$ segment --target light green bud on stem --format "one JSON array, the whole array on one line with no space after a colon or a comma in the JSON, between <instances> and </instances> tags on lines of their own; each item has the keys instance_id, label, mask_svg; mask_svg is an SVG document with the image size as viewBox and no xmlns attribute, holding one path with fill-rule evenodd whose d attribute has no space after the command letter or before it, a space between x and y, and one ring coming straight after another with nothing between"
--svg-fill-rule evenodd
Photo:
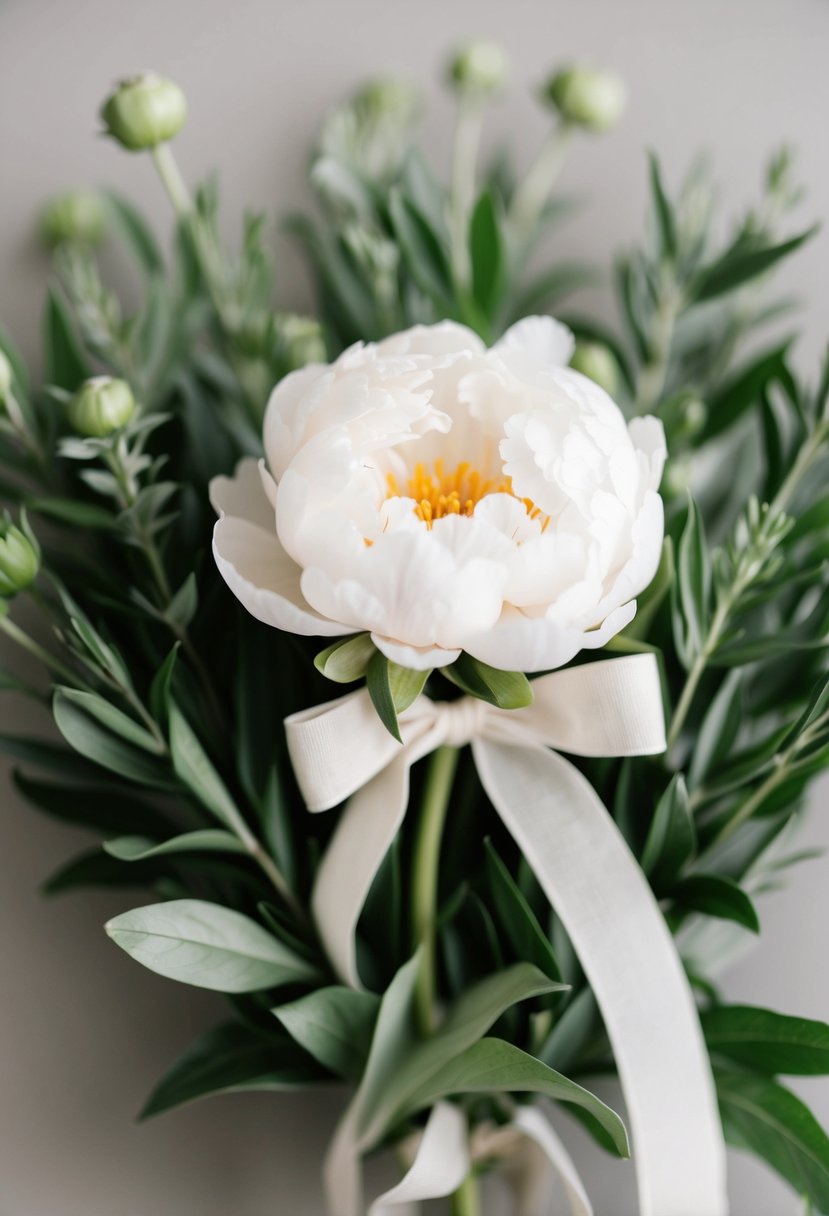
<instances>
[{"instance_id":1,"label":"light green bud on stem","mask_svg":"<svg viewBox=\"0 0 829 1216\"><path fill-rule=\"evenodd\" d=\"M127 424L135 413L135 402L131 388L126 381L108 376L99 376L86 380L70 402L68 408L69 423L76 433L87 438L104 438Z\"/></svg>"},{"instance_id":2,"label":"light green bud on stem","mask_svg":"<svg viewBox=\"0 0 829 1216\"><path fill-rule=\"evenodd\" d=\"M147 72L119 83L102 107L101 114L107 133L130 151L153 149L171 140L183 127L187 114L187 102L183 92L178 85L151 72Z\"/></svg>"},{"instance_id":3,"label":"light green bud on stem","mask_svg":"<svg viewBox=\"0 0 829 1216\"><path fill-rule=\"evenodd\" d=\"M608 130L617 124L623 113L626 101L626 89L621 78L612 73L582 65L574 65L554 74L542 90L542 99L557 110L565 123L598 132Z\"/></svg>"},{"instance_id":4,"label":"light green bud on stem","mask_svg":"<svg viewBox=\"0 0 829 1216\"><path fill-rule=\"evenodd\" d=\"M390 121L405 126L412 124L421 110L420 98L417 92L407 81L392 77L381 77L366 83L355 96L353 105L358 116L372 122Z\"/></svg>"},{"instance_id":5,"label":"light green bud on stem","mask_svg":"<svg viewBox=\"0 0 829 1216\"><path fill-rule=\"evenodd\" d=\"M34 536L15 525L7 514L0 522L0 599L9 599L27 588L34 582L40 567L40 553Z\"/></svg>"},{"instance_id":6,"label":"light green bud on stem","mask_svg":"<svg viewBox=\"0 0 829 1216\"><path fill-rule=\"evenodd\" d=\"M506 56L499 44L490 41L476 40L461 46L449 64L448 71L449 82L457 92L472 93L482 96L494 94L504 86L508 75L508 64Z\"/></svg>"},{"instance_id":7,"label":"light green bud on stem","mask_svg":"<svg viewBox=\"0 0 829 1216\"><path fill-rule=\"evenodd\" d=\"M98 195L83 191L67 191L49 200L42 211L40 219L40 231L45 244L51 249L67 243L81 244L93 247L100 243L104 235L106 223L104 210Z\"/></svg>"},{"instance_id":8,"label":"light green bud on stem","mask_svg":"<svg viewBox=\"0 0 829 1216\"><path fill-rule=\"evenodd\" d=\"M592 341L577 342L571 361L571 367L589 378L601 387L612 397L616 397L620 384L620 371L617 359L611 350L603 343Z\"/></svg>"},{"instance_id":9,"label":"light green bud on stem","mask_svg":"<svg viewBox=\"0 0 829 1216\"><path fill-rule=\"evenodd\" d=\"M12 391L13 385L13 370L10 362L4 352L0 348L0 406L4 405Z\"/></svg>"}]
</instances>

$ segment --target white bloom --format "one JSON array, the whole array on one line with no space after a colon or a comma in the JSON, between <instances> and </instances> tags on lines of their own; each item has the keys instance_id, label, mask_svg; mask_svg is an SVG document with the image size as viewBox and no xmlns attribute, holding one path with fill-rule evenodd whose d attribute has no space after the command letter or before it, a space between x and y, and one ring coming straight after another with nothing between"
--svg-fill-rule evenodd
<instances>
[{"instance_id":1,"label":"white bloom","mask_svg":"<svg viewBox=\"0 0 829 1216\"><path fill-rule=\"evenodd\" d=\"M449 664L463 651L497 668L531 672L559 667L585 648L602 646L632 619L636 598L656 573L663 533L663 506L657 491L666 454L662 427L653 417L627 422L603 389L565 366L572 352L572 335L551 318L530 318L517 324L489 351L470 330L450 322L412 329L376 344L352 346L331 365L313 365L291 374L276 387L266 413L264 439L267 462L244 461L233 478L217 478L210 489L219 519L213 548L222 576L247 609L263 622L300 634L334 636L368 630L380 650L399 664L422 669Z\"/></svg>"}]
</instances>

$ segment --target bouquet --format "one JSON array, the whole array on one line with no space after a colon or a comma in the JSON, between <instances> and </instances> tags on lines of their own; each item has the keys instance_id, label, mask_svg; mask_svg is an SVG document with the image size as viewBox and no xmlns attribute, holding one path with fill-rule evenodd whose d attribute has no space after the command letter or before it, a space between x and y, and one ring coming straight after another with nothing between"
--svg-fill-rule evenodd
<instances>
[{"instance_id":1,"label":"bouquet","mask_svg":"<svg viewBox=\"0 0 829 1216\"><path fill-rule=\"evenodd\" d=\"M352 1092L322 1171L331 1216L391 1213L401 1205L445 1196L456 1216L481 1214L481 1176L501 1169L520 1213L590 1213L589 1179L580 1179L541 1098L582 1124L602 1151L635 1160L643 1216L724 1216L724 1141L763 1157L815 1211L829 1212L829 1140L784 1078L829 1073L829 1027L786 1013L723 1003L717 976L760 930L755 898L805 858L793 842L810 782L829 765L829 498L829 370L803 385L773 324L792 307L773 296L774 269L810 239L788 219L800 196L787 150L772 158L756 208L715 239L711 180L701 164L674 190L652 155L646 239L615 264L618 329L568 310L568 297L602 276L559 255L571 202L557 192L569 145L617 123L625 90L613 74L579 64L557 71L539 94L550 115L549 136L528 168L480 156L486 110L507 70L498 46L473 41L455 53L447 76L457 104L451 183L441 183L415 140L421 100L399 80L374 80L325 120L310 161L314 209L285 221L306 254L318 292L315 317L277 309L266 217L249 215L235 253L219 241L216 181L190 191L170 146L186 119L186 98L173 82L148 73L118 84L100 113L113 142L152 160L176 215L169 252L124 197L73 192L51 200L41 222L55 262L45 310L44 383L33 385L9 337L0 338L0 488L8 506L0 530L0 631L43 667L36 684L4 669L2 683L44 706L44 737L1 736L19 790L36 808L94 831L97 843L47 881L50 894L92 885L143 890L105 927L112 941L159 976L226 994L224 1016L153 1088L142 1116L227 1090L287 1090L346 1082ZM132 312L102 279L97 249L103 239L122 242L143 289ZM397 1152L401 1182L378 1197L364 1192L361 1159L383 1148ZM594 1076L619 1074L630 1126L590 1090Z\"/></svg>"}]
</instances>

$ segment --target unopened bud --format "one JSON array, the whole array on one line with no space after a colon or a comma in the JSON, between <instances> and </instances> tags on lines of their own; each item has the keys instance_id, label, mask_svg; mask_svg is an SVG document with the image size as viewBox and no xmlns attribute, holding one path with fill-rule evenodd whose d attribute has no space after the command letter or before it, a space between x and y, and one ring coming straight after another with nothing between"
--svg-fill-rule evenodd
<instances>
[{"instance_id":1,"label":"unopened bud","mask_svg":"<svg viewBox=\"0 0 829 1216\"><path fill-rule=\"evenodd\" d=\"M626 90L622 79L613 73L584 66L575 65L554 74L542 91L542 98L557 110L565 122L594 131L605 131L616 125L624 110L626 99Z\"/></svg>"},{"instance_id":2,"label":"unopened bud","mask_svg":"<svg viewBox=\"0 0 829 1216\"><path fill-rule=\"evenodd\" d=\"M282 314L277 320L277 330L280 353L291 371L313 363L323 363L328 358L321 325L315 319L295 314Z\"/></svg>"},{"instance_id":3,"label":"unopened bud","mask_svg":"<svg viewBox=\"0 0 829 1216\"><path fill-rule=\"evenodd\" d=\"M612 351L603 343L592 341L578 342L571 360L571 367L586 376L600 386L612 397L616 397L620 384L620 371L618 362Z\"/></svg>"},{"instance_id":4,"label":"unopened bud","mask_svg":"<svg viewBox=\"0 0 829 1216\"><path fill-rule=\"evenodd\" d=\"M405 126L412 124L420 112L420 99L418 93L407 81L392 77L384 77L370 81L363 86L355 96L353 104L358 115L367 121L376 122L388 121Z\"/></svg>"},{"instance_id":5,"label":"unopened bud","mask_svg":"<svg viewBox=\"0 0 829 1216\"><path fill-rule=\"evenodd\" d=\"M39 549L33 535L28 534L12 522L7 514L4 519L0 519L0 598L8 599L30 586L37 576L40 565L40 556Z\"/></svg>"},{"instance_id":6,"label":"unopened bud","mask_svg":"<svg viewBox=\"0 0 829 1216\"><path fill-rule=\"evenodd\" d=\"M475 93L482 96L497 93L504 85L508 75L508 63L505 53L499 44L483 40L477 40L468 43L461 47L450 62L448 74L450 82L457 91Z\"/></svg>"},{"instance_id":7,"label":"unopened bud","mask_svg":"<svg viewBox=\"0 0 829 1216\"><path fill-rule=\"evenodd\" d=\"M187 114L187 105L185 95L178 85L151 72L147 72L119 83L102 107L101 114L107 133L128 150L137 151L154 148L172 139L183 127Z\"/></svg>"},{"instance_id":8,"label":"unopened bud","mask_svg":"<svg viewBox=\"0 0 829 1216\"><path fill-rule=\"evenodd\" d=\"M100 199L93 193L81 191L68 191L49 200L42 212L40 222L41 234L48 247L54 248L66 243L72 243L94 246L101 242L105 229L105 214Z\"/></svg>"},{"instance_id":9,"label":"unopened bud","mask_svg":"<svg viewBox=\"0 0 829 1216\"><path fill-rule=\"evenodd\" d=\"M127 424L135 412L135 401L130 386L126 381L108 376L100 376L86 380L70 402L68 408L69 423L76 433L87 438L104 438Z\"/></svg>"}]
</instances>

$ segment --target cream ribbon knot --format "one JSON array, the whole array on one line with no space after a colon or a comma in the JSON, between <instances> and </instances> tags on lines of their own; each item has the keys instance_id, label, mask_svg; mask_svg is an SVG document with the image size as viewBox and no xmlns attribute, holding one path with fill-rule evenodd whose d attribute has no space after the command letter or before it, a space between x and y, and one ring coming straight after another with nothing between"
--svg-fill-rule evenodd
<instances>
[{"instance_id":1,"label":"cream ribbon knot","mask_svg":"<svg viewBox=\"0 0 829 1216\"><path fill-rule=\"evenodd\" d=\"M400 716L401 745L383 727L365 689L288 718L285 724L291 761L309 811L325 811L349 799L319 870L311 903L321 938L337 973L350 985L360 987L356 950L357 923L372 883L407 811L411 765L441 745L471 745L477 770L488 797L525 856L571 940L600 1007L623 1086L633 1138L642 1216L726 1216L725 1152L708 1057L691 991L671 936L646 879L596 792L578 769L558 752L603 758L655 754L665 749L664 719L657 661L651 653L595 662L550 673L533 681L534 703L523 710L503 711L471 697L443 704L422 696ZM333 1210L351 1215L359 1209L349 1202L335 1202Z\"/></svg>"}]
</instances>

